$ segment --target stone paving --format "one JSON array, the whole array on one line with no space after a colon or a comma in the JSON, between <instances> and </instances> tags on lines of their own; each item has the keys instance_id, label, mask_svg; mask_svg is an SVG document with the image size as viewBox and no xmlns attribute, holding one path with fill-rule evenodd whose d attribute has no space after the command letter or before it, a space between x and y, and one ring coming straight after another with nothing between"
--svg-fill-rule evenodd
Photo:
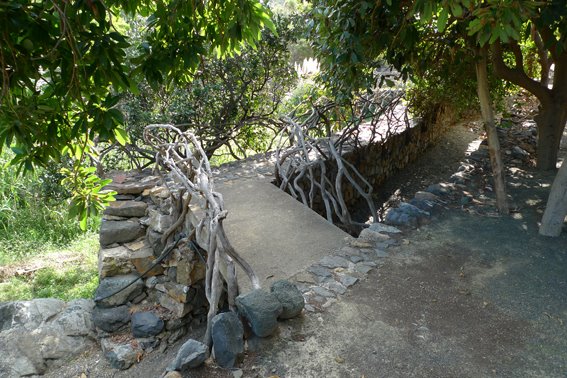
<instances>
[{"instance_id":1,"label":"stone paving","mask_svg":"<svg viewBox=\"0 0 567 378\"><path fill-rule=\"evenodd\" d=\"M329 223L323 218L269 183L274 179L274 154L260 154L242 161L224 165L213 170L218 190L224 195L229 215L225 223L228 235L238 251L251 262L264 284L276 279L291 278L304 295L307 312L322 311L336 301L338 295L344 294L346 290L382 264L382 260L388 256L387 248L400 244L396 237L401 231L395 227L377 223L365 230L359 238L354 238ZM278 230L278 235L273 234L276 226ZM240 195L235 195L233 191L241 191ZM270 208L263 208L267 204Z\"/></svg>"}]
</instances>

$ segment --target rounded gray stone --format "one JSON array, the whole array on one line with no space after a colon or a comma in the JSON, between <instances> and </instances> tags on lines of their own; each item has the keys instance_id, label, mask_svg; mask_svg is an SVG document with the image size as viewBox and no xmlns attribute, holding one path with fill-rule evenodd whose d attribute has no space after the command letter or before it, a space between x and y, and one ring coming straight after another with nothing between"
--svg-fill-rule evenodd
<instances>
[{"instance_id":1,"label":"rounded gray stone","mask_svg":"<svg viewBox=\"0 0 567 378\"><path fill-rule=\"evenodd\" d=\"M124 305L121 306L108 308L95 307L92 314L92 319L94 324L97 328L101 329L106 332L115 332L130 321L130 315L128 307Z\"/></svg>"},{"instance_id":2,"label":"rounded gray stone","mask_svg":"<svg viewBox=\"0 0 567 378\"><path fill-rule=\"evenodd\" d=\"M296 285L286 280L281 280L274 282L271 286L271 292L278 300L282 306L282 312L279 316L280 319L290 319L300 314L305 305L304 297Z\"/></svg>"},{"instance_id":3,"label":"rounded gray stone","mask_svg":"<svg viewBox=\"0 0 567 378\"><path fill-rule=\"evenodd\" d=\"M190 339L182 345L178 352L176 357L170 364L167 368L167 371L182 370L193 368L197 367L204 363L208 356L208 349L206 345L194 339Z\"/></svg>"},{"instance_id":4,"label":"rounded gray stone","mask_svg":"<svg viewBox=\"0 0 567 378\"><path fill-rule=\"evenodd\" d=\"M243 326L237 314L233 312L227 312L215 315L211 322L214 357L218 365L224 368L230 368L234 367L235 363L243 357L244 351L244 342L243 338L244 330Z\"/></svg>"},{"instance_id":5,"label":"rounded gray stone","mask_svg":"<svg viewBox=\"0 0 567 378\"><path fill-rule=\"evenodd\" d=\"M236 299L236 304L239 312L249 323L253 333L260 337L265 337L271 335L277 328L277 319L283 310L282 306L276 296L261 289L256 289L245 294L239 295Z\"/></svg>"},{"instance_id":6,"label":"rounded gray stone","mask_svg":"<svg viewBox=\"0 0 567 378\"><path fill-rule=\"evenodd\" d=\"M145 338L157 335L164 329L164 321L152 312L138 312L131 315L131 328L133 336L137 338Z\"/></svg>"},{"instance_id":7,"label":"rounded gray stone","mask_svg":"<svg viewBox=\"0 0 567 378\"><path fill-rule=\"evenodd\" d=\"M115 369L123 370L127 369L135 363L137 358L137 352L130 345L126 344L117 347L111 351L105 353L105 357L111 366Z\"/></svg>"}]
</instances>

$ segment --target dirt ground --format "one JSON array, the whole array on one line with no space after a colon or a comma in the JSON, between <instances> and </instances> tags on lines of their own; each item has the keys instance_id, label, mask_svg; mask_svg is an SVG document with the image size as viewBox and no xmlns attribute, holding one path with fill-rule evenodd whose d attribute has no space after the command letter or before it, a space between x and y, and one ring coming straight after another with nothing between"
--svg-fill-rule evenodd
<instances>
[{"instance_id":1,"label":"dirt ground","mask_svg":"<svg viewBox=\"0 0 567 378\"><path fill-rule=\"evenodd\" d=\"M507 181L510 201L514 210L510 216L500 217L490 210L491 198L476 202L478 186L464 189L475 196L472 206L460 206L457 201L438 213L430 224L401 236L410 242L389 250L390 256L382 266L371 272L366 280L350 290L326 312L288 322L287 336L279 337L257 363L262 368L258 376L309 377L567 377L567 234L555 239L540 237L536 231L554 174L537 172L529 162L508 165ZM420 161L400 174L383 189L387 195L399 188L405 197L456 171L464 152L478 145L479 123L464 123L451 130L438 145L427 152Z\"/></svg>"},{"instance_id":2,"label":"dirt ground","mask_svg":"<svg viewBox=\"0 0 567 378\"><path fill-rule=\"evenodd\" d=\"M390 256L363 281L351 288L323 313L311 313L281 324L279 335L264 340L255 348L260 351L248 354L240 368L245 377L567 377L567 232L555 239L539 237L537 227L553 175L537 173L529 164L508 170L508 185L515 210L510 216L500 217L489 211L474 211L475 207L448 206L436 213L433 221L417 230L406 232L400 237L408 241L388 250ZM467 123L454 129L418 162L389 182L382 192L388 194L399 187L406 196L432 183L446 180L458 167L464 153L478 136L479 124ZM158 377L175 354L180 344L169 348L165 355L154 354L124 373L110 369L99 351L94 350L47 375L54 377L110 377ZM232 377L232 372L207 366L183 375L187 377Z\"/></svg>"},{"instance_id":3,"label":"dirt ground","mask_svg":"<svg viewBox=\"0 0 567 378\"><path fill-rule=\"evenodd\" d=\"M294 332L305 335L305 341L281 340L262 358L279 376L290 377L566 377L567 370L567 237L553 240L538 237L534 230L522 228L523 222L507 218L484 218L452 212L409 236L410 244L395 248L384 265L369 274L368 279L352 289L324 314L306 317L290 325Z\"/></svg>"}]
</instances>

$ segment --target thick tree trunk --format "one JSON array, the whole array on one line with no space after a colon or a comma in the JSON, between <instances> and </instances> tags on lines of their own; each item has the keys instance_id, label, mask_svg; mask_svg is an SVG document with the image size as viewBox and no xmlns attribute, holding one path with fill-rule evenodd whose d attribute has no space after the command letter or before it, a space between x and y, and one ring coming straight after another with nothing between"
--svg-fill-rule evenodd
<instances>
[{"instance_id":1,"label":"thick tree trunk","mask_svg":"<svg viewBox=\"0 0 567 378\"><path fill-rule=\"evenodd\" d=\"M544 213L539 231L540 235L557 237L561 233L567 213L567 159L562 164L562 165L557 174L552 185L545 212Z\"/></svg>"},{"instance_id":2,"label":"thick tree trunk","mask_svg":"<svg viewBox=\"0 0 567 378\"><path fill-rule=\"evenodd\" d=\"M556 168L560 143L567 119L567 104L563 105L557 100L550 104L543 104L540 108L539 113L534 118L537 125L538 132L537 147L537 168L541 170L552 170Z\"/></svg>"},{"instance_id":3,"label":"thick tree trunk","mask_svg":"<svg viewBox=\"0 0 567 378\"><path fill-rule=\"evenodd\" d=\"M501 151L494 119L490 96L487 71L486 50L480 50L476 53L479 59L476 63L477 89L484 124L488 139L488 144L491 163L492 167L497 207L500 214L509 214L507 199L505 181L504 167L501 156Z\"/></svg>"}]
</instances>

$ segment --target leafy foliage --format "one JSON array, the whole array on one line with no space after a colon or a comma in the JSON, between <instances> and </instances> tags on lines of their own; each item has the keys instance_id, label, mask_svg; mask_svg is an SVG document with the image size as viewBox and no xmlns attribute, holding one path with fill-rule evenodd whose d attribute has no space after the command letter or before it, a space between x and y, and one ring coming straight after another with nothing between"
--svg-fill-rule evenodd
<instances>
[{"instance_id":1,"label":"leafy foliage","mask_svg":"<svg viewBox=\"0 0 567 378\"><path fill-rule=\"evenodd\" d=\"M28 256L44 252L51 247L57 248L66 245L77 238L81 233L79 225L69 218L67 214L65 200L69 195L59 183L60 177L56 170L48 169L39 169L33 172L29 172L24 176L18 175L16 167L7 165L14 155L5 150L0 156L0 264L24 258ZM87 224L87 229L92 231L98 228L98 218L94 217Z\"/></svg>"},{"instance_id":2,"label":"leafy foliage","mask_svg":"<svg viewBox=\"0 0 567 378\"><path fill-rule=\"evenodd\" d=\"M240 50L241 40L253 44L258 40L264 26L273 27L266 9L258 2L250 0L243 1L153 2L136 1L82 2L67 2L18 0L0 6L0 62L3 77L0 110L0 146L16 144L16 162L21 161L27 168L34 164L45 165L52 158L59 158L62 149L81 135L88 135L91 140L98 134L101 140L120 140L123 117L116 105L120 99L115 92L136 88L135 84L142 73L152 85L174 80L187 82L199 65L201 55L213 49L221 57ZM146 17L147 37L138 47L138 54L127 62L126 50L130 45L126 36L113 26L112 13L121 11L133 15L140 14Z\"/></svg>"},{"instance_id":3,"label":"leafy foliage","mask_svg":"<svg viewBox=\"0 0 567 378\"><path fill-rule=\"evenodd\" d=\"M296 39L295 30L288 28L290 18L276 18L277 34L267 30L255 47L244 47L238 56L221 59L213 57L203 57L199 70L194 74L192 82L176 85L169 91L164 85L153 90L146 82L140 85L139 94L127 96L121 105L126 114L126 126L135 144L140 142L143 128L152 123L174 123L184 130L190 130L197 135L208 156L212 156L223 147L235 158L245 157L249 151L264 151L270 143L270 138L274 135L272 122L284 97L297 78L289 61L288 44Z\"/></svg>"},{"instance_id":4,"label":"leafy foliage","mask_svg":"<svg viewBox=\"0 0 567 378\"><path fill-rule=\"evenodd\" d=\"M23 300L41 297L57 297L67 301L79 298L91 298L98 284L97 263L97 252L99 248L97 233L93 231L79 236L64 248L43 244L36 252L41 257L31 254L24 256L19 256L16 260L14 256L5 254L14 251L0 249L0 264L7 265L0 274L0 301ZM41 267L37 270L32 271L25 274L15 275L17 267L30 268Z\"/></svg>"},{"instance_id":5,"label":"leafy foliage","mask_svg":"<svg viewBox=\"0 0 567 378\"><path fill-rule=\"evenodd\" d=\"M200 64L201 55L214 51L220 58L240 51L243 42L255 45L264 27L274 29L268 10L258 0L231 0L167 1L151 2L138 0L118 1L86 1L66 2L54 1L16 0L0 3L0 66L2 70L2 85L0 93L0 148L9 147L16 153L12 163L29 170L36 166L46 166L61 159L65 147L82 146L83 142L104 141L126 143L127 137L123 127L124 117L117 105L123 92L130 90L136 91L138 83L144 78L153 86L175 82L188 83ZM134 56L128 54L132 46L127 35L115 21L122 17L144 17L147 31L137 45ZM84 214L98 210L96 203L101 197L95 192L88 196L80 191L86 188L74 187L78 192L72 204L80 200L86 201L75 207L81 219L81 227L85 227ZM70 176L99 181L91 171L79 170ZM89 151L79 153L80 162L74 167L82 167ZM75 185L80 181L73 179L65 182ZM96 190L100 182L89 189Z\"/></svg>"}]
</instances>

